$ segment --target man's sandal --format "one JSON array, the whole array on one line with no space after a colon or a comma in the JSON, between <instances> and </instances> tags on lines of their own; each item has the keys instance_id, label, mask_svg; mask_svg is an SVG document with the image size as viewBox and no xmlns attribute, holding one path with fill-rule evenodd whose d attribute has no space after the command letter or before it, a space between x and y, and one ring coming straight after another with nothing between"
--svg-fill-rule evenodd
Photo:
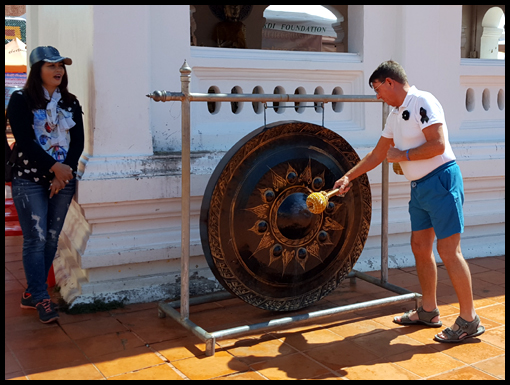
<instances>
[{"instance_id":1,"label":"man's sandal","mask_svg":"<svg viewBox=\"0 0 510 385\"><path fill-rule=\"evenodd\" d=\"M434 338L436 341L450 343L457 343L462 341L468 338L479 336L485 332L485 327L480 325L480 319L477 314L475 318L472 322L468 322L459 316L454 323L460 327L455 331L449 327L443 330L442 333L446 338L441 337L437 333Z\"/></svg>"},{"instance_id":2,"label":"man's sandal","mask_svg":"<svg viewBox=\"0 0 510 385\"><path fill-rule=\"evenodd\" d=\"M439 311L437 308L430 312L423 310L423 307L419 307L417 310L411 310L403 314L398 321L396 316L392 322L402 325L411 325L420 324L425 325L431 327L442 327L442 321L434 322L431 321L436 317L439 316ZM411 320L410 317L411 313L415 311L420 319L417 320Z\"/></svg>"}]
</instances>

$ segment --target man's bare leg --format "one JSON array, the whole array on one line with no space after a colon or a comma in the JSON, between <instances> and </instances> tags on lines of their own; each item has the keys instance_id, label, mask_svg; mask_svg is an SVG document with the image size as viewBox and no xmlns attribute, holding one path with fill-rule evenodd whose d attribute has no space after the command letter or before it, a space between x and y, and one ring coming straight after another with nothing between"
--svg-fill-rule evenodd
<instances>
[{"instance_id":1,"label":"man's bare leg","mask_svg":"<svg viewBox=\"0 0 510 385\"><path fill-rule=\"evenodd\" d=\"M429 228L421 231L413 231L411 238L411 246L415 258L418 277L422 291L422 306L424 310L430 312L437 308L436 287L437 289L437 268L433 251L433 243L435 235L433 228ZM418 315L414 311L410 316L410 320L418 320ZM439 316L432 318L431 322L439 322ZM402 317L396 317L396 319L400 321Z\"/></svg>"},{"instance_id":2,"label":"man's bare leg","mask_svg":"<svg viewBox=\"0 0 510 385\"><path fill-rule=\"evenodd\" d=\"M460 309L460 317L469 322L473 321L476 315L473 299L471 275L469 267L462 254L460 244L460 234L455 234L447 238L438 240L437 243L438 252L447 270L459 301ZM453 331L459 328L456 324L452 326ZM441 332L439 337L445 337Z\"/></svg>"}]
</instances>

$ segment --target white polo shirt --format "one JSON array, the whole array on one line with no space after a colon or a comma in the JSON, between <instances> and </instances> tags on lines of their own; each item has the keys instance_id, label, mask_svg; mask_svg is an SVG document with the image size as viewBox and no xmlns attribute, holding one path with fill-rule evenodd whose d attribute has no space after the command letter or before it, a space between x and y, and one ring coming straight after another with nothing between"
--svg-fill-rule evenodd
<instances>
[{"instance_id":1,"label":"white polo shirt","mask_svg":"<svg viewBox=\"0 0 510 385\"><path fill-rule=\"evenodd\" d=\"M448 132L443 109L440 103L431 93L418 90L416 87L412 86L409 91L401 107L395 107L391 110L387 119L385 127L382 133L382 137L393 139L396 148L403 151L418 147L427 141L422 131L426 127L439 123L443 124L443 133L445 141L445 150L443 154L428 159L420 160L404 161L400 162L401 167L405 177L411 181L420 179L438 167L456 158L452 150L448 137Z\"/></svg>"}]
</instances>

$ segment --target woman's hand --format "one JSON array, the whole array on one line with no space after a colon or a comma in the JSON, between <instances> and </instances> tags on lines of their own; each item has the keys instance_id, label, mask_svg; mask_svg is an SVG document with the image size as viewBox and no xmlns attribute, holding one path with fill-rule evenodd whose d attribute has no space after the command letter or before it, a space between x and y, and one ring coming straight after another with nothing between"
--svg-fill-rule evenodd
<instances>
[{"instance_id":1,"label":"woman's hand","mask_svg":"<svg viewBox=\"0 0 510 385\"><path fill-rule=\"evenodd\" d=\"M52 181L49 188L50 192L49 198L51 199L51 198L66 186L66 182L63 182L58 179L55 177Z\"/></svg>"},{"instance_id":2,"label":"woman's hand","mask_svg":"<svg viewBox=\"0 0 510 385\"><path fill-rule=\"evenodd\" d=\"M54 174L56 179L60 180L61 182L68 183L73 177L72 168L68 165L57 162L50 169Z\"/></svg>"},{"instance_id":3,"label":"woman's hand","mask_svg":"<svg viewBox=\"0 0 510 385\"><path fill-rule=\"evenodd\" d=\"M71 167L62 163L56 162L51 168L55 176L52 181L50 185L50 199L67 185L72 178L74 177L72 171L73 171Z\"/></svg>"}]
</instances>

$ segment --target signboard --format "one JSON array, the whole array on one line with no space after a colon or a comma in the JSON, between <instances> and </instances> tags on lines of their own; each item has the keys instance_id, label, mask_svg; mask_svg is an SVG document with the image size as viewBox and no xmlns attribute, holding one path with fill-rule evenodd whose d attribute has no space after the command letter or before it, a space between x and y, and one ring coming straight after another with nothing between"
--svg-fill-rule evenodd
<instances>
[{"instance_id":1,"label":"signboard","mask_svg":"<svg viewBox=\"0 0 510 385\"><path fill-rule=\"evenodd\" d=\"M322 36L318 35L306 34L292 32L280 31L268 29L263 29L262 34L262 49L269 50L301 51L308 51L321 52L322 48Z\"/></svg>"},{"instance_id":2,"label":"signboard","mask_svg":"<svg viewBox=\"0 0 510 385\"><path fill-rule=\"evenodd\" d=\"M264 26L264 30L272 30L286 32L291 32L312 35L328 36L336 38L337 34L331 25L338 21L300 12L291 12L273 11L266 9L264 15L266 22Z\"/></svg>"}]
</instances>

